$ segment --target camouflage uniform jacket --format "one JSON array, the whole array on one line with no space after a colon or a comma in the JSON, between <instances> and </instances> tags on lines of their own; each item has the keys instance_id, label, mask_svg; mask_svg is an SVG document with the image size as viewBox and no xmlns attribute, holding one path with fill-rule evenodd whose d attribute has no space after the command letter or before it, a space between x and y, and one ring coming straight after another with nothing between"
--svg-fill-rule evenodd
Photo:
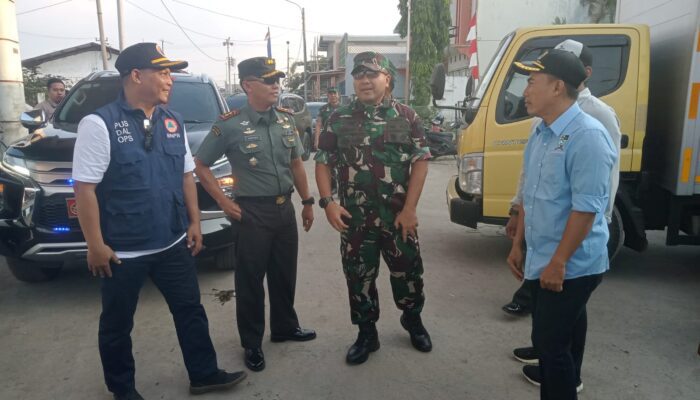
<instances>
[{"instance_id":1,"label":"camouflage uniform jacket","mask_svg":"<svg viewBox=\"0 0 700 400\"><path fill-rule=\"evenodd\" d=\"M388 99L378 106L367 106L356 100L346 106L339 107L331 116L320 136L319 149L315 157L316 162L328 165L332 168L337 168L339 185L339 196L341 204L353 215L351 225L378 224L377 216L386 224L392 224L396 214L403 208L410 175L411 164L416 161L430 159L430 152L426 144L424 132L421 121L413 109L392 99Z\"/></svg>"},{"instance_id":2,"label":"camouflage uniform jacket","mask_svg":"<svg viewBox=\"0 0 700 400\"><path fill-rule=\"evenodd\" d=\"M321 127L323 127L328 120L331 114L338 109L340 105L335 106L337 107L333 107L329 104L331 103L326 103L320 108L318 113L318 117L321 123Z\"/></svg>"}]
</instances>

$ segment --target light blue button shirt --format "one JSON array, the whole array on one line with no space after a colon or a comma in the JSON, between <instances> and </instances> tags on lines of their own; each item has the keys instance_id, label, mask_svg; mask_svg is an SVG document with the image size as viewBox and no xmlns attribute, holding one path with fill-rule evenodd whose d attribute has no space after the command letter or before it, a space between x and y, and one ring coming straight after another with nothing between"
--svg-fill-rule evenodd
<instances>
[{"instance_id":1,"label":"light blue button shirt","mask_svg":"<svg viewBox=\"0 0 700 400\"><path fill-rule=\"evenodd\" d=\"M523 205L525 213L525 237L528 249L525 266L525 279L534 280L539 278L542 271L549 263L562 238L571 211L596 213L592 229L567 263L565 280L605 272L609 267L607 248L609 233L604 215L610 192L611 170L617 159L615 147L602 124L581 110L575 102L570 108L561 115L548 127L543 121L535 130L528 142L524 156L525 173L523 195Z\"/></svg>"}]
</instances>

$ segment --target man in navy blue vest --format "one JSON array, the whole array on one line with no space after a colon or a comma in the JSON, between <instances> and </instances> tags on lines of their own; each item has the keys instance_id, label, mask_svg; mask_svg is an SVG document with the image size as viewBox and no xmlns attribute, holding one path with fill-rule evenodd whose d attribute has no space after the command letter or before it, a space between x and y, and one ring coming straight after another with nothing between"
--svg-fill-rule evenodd
<instances>
[{"instance_id":1,"label":"man in navy blue vest","mask_svg":"<svg viewBox=\"0 0 700 400\"><path fill-rule=\"evenodd\" d=\"M139 43L124 50L117 59L115 65L121 76L123 89L118 99L84 118L79 125L73 163L73 174L79 219L88 247L88 267L93 274L102 277L102 312L99 325L99 347L106 384L116 399L143 399L134 387L135 368L130 334L140 289L149 276L164 296L172 313L180 345L190 381L190 393L197 394L231 387L245 379L245 372L229 373L218 368L215 351L209 335L207 315L201 304L194 257L201 250L202 241L195 183L192 173L194 166L180 114L160 106L166 103L173 83L169 70L186 68L187 62L169 60L154 43Z\"/></svg>"}]
</instances>

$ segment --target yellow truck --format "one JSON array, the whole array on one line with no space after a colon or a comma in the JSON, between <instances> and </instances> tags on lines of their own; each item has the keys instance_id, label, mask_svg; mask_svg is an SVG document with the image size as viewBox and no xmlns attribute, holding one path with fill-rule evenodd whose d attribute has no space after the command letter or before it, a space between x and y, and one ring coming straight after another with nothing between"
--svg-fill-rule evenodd
<instances>
[{"instance_id":1,"label":"yellow truck","mask_svg":"<svg viewBox=\"0 0 700 400\"><path fill-rule=\"evenodd\" d=\"M526 113L522 97L527 77L514 73L512 65L515 60L532 60L565 39L574 39L587 45L593 53L593 75L587 83L593 94L615 109L621 125L620 182L616 195L609 247L612 257L623 244L640 252L647 247L646 230L667 230L667 245L700 244L700 124L698 120L698 99L700 95L700 39L698 35L700 0L639 1L620 1L619 24L561 25L521 28L505 36L474 90L467 88L468 95L461 109L467 126L459 134L457 174L447 182L447 204L452 222L474 228L480 223L505 224L522 165L522 156L533 121ZM439 70L434 76L433 97L439 99L442 88Z\"/></svg>"}]
</instances>

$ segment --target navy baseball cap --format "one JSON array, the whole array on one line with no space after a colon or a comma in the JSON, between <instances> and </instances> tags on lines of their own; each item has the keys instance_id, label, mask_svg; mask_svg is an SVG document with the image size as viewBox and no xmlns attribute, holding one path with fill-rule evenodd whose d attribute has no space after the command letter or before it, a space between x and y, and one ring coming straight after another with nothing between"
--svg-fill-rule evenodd
<instances>
[{"instance_id":1,"label":"navy baseball cap","mask_svg":"<svg viewBox=\"0 0 700 400\"><path fill-rule=\"evenodd\" d=\"M526 75L535 72L545 73L553 76L577 88L587 77L586 71L584 66L580 59L572 52L565 50L552 49L543 53L536 61L526 62L517 61L513 64L516 72Z\"/></svg>"},{"instance_id":2,"label":"navy baseball cap","mask_svg":"<svg viewBox=\"0 0 700 400\"><path fill-rule=\"evenodd\" d=\"M175 70L180 70L188 67L188 62L181 60L171 60L165 56L159 46L156 43L144 42L135 44L124 49L119 55L115 63L115 67L122 76L128 75L134 69L164 69L169 68Z\"/></svg>"},{"instance_id":3,"label":"navy baseball cap","mask_svg":"<svg viewBox=\"0 0 700 400\"><path fill-rule=\"evenodd\" d=\"M249 77L263 78L285 77L285 73L276 69L275 59L266 57L256 57L241 61L238 65L239 76L241 80Z\"/></svg>"}]
</instances>

